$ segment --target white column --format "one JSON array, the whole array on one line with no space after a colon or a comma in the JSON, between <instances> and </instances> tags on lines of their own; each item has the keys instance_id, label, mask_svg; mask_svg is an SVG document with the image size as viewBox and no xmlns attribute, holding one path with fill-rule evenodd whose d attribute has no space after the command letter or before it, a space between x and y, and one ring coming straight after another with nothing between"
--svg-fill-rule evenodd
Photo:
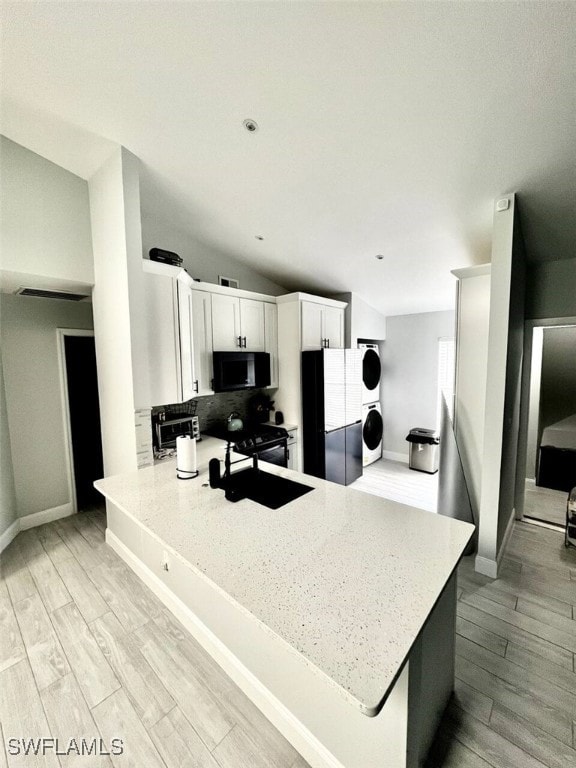
<instances>
[{"instance_id":1,"label":"white column","mask_svg":"<svg viewBox=\"0 0 576 768\"><path fill-rule=\"evenodd\" d=\"M90 207L93 245L95 282L93 297L94 325L96 346L105 474L109 475L134 470L137 466L134 412L139 405L146 404L148 360L146 341L143 331L142 314L145 310L143 301L142 254L138 159L124 148L120 146L89 180Z\"/></svg>"}]
</instances>

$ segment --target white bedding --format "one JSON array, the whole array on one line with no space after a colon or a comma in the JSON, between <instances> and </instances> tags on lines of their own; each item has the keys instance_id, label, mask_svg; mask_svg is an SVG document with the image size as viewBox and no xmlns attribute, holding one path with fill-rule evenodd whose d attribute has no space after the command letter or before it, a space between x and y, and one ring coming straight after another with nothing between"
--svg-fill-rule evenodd
<instances>
[{"instance_id":1,"label":"white bedding","mask_svg":"<svg viewBox=\"0 0 576 768\"><path fill-rule=\"evenodd\" d=\"M561 449L576 450L576 414L573 415L545 428L542 435L541 446L548 446Z\"/></svg>"}]
</instances>

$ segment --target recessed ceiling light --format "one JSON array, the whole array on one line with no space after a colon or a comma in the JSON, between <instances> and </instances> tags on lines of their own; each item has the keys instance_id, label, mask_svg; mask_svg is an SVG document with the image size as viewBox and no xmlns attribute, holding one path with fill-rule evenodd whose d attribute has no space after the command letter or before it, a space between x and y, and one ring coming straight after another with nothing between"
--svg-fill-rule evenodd
<instances>
[{"instance_id":1,"label":"recessed ceiling light","mask_svg":"<svg viewBox=\"0 0 576 768\"><path fill-rule=\"evenodd\" d=\"M250 119L243 120L243 124L246 130L250 132L254 132L258 130L259 126L258 125L254 120Z\"/></svg>"},{"instance_id":2,"label":"recessed ceiling light","mask_svg":"<svg viewBox=\"0 0 576 768\"><path fill-rule=\"evenodd\" d=\"M260 235L256 235L255 238L256 239L260 241L263 241L264 239L264 237Z\"/></svg>"},{"instance_id":3,"label":"recessed ceiling light","mask_svg":"<svg viewBox=\"0 0 576 768\"><path fill-rule=\"evenodd\" d=\"M384 258L384 256L380 254L378 254L374 257L378 260L383 260Z\"/></svg>"}]
</instances>

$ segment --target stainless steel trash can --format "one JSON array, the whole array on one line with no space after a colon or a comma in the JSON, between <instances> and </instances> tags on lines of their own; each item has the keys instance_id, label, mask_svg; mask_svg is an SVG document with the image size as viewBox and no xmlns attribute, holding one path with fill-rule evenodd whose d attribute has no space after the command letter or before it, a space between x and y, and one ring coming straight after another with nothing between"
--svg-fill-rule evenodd
<instances>
[{"instance_id":1,"label":"stainless steel trash can","mask_svg":"<svg viewBox=\"0 0 576 768\"><path fill-rule=\"evenodd\" d=\"M406 439L410 444L409 457L409 465L410 469L433 474L438 471L439 461L439 436L436 430L421 428L412 428Z\"/></svg>"}]
</instances>

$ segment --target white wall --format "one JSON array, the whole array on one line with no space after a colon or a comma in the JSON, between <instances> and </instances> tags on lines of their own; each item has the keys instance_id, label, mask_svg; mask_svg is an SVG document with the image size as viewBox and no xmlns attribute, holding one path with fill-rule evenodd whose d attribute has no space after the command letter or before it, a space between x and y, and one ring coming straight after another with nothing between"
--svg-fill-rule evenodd
<instances>
[{"instance_id":1,"label":"white wall","mask_svg":"<svg viewBox=\"0 0 576 768\"><path fill-rule=\"evenodd\" d=\"M506 543L505 538L513 517L515 502L516 476L519 452L520 409L522 382L522 368L524 344L526 274L526 256L519 216L515 210L513 231L512 252L510 272L511 278L508 317L508 338L505 377L504 408L502 427L502 451L500 473L500 491L498 515L497 544L497 558L500 558ZM490 407L489 400L486 407Z\"/></svg>"},{"instance_id":2,"label":"white wall","mask_svg":"<svg viewBox=\"0 0 576 768\"><path fill-rule=\"evenodd\" d=\"M5 387L2 360L0 356L0 479L0 539L17 517L17 510L13 471L12 457L5 392Z\"/></svg>"},{"instance_id":3,"label":"white wall","mask_svg":"<svg viewBox=\"0 0 576 768\"><path fill-rule=\"evenodd\" d=\"M359 339L378 341L386 339L386 317L354 293L349 292L332 296L332 298L347 302L345 313L345 347L350 348L355 348Z\"/></svg>"},{"instance_id":4,"label":"white wall","mask_svg":"<svg viewBox=\"0 0 576 768\"><path fill-rule=\"evenodd\" d=\"M2 252L2 270L50 277L91 284L94 280L87 182L71 173L4 137L0 137L0 158L2 166L2 191L0 207L0 244Z\"/></svg>"},{"instance_id":5,"label":"white wall","mask_svg":"<svg viewBox=\"0 0 576 768\"><path fill-rule=\"evenodd\" d=\"M569 317L576 317L576 258L570 259L539 263L533 263L529 265L527 275L526 306L526 319L539 319Z\"/></svg>"},{"instance_id":6,"label":"white wall","mask_svg":"<svg viewBox=\"0 0 576 768\"><path fill-rule=\"evenodd\" d=\"M416 427L437 428L438 386L438 340L442 337L454 337L455 325L455 314L452 310L390 317L386 318L386 340L382 346L382 380L381 397L384 426L383 450L392 453L408 456L408 445L406 437L410 429Z\"/></svg>"},{"instance_id":7,"label":"white wall","mask_svg":"<svg viewBox=\"0 0 576 768\"><path fill-rule=\"evenodd\" d=\"M144 311L143 282L141 263L142 246L141 241L138 159L120 147L89 180L91 220L93 239L95 282L93 297L94 324L102 431L102 442L105 476L137 469L135 422L135 389L146 389L147 351L143 337L144 325L139 319Z\"/></svg>"},{"instance_id":8,"label":"white wall","mask_svg":"<svg viewBox=\"0 0 576 768\"><path fill-rule=\"evenodd\" d=\"M92 309L89 303L73 304L63 301L3 295L0 304L3 362L17 509L19 517L71 503L68 482L56 328L92 329Z\"/></svg>"},{"instance_id":9,"label":"white wall","mask_svg":"<svg viewBox=\"0 0 576 768\"><path fill-rule=\"evenodd\" d=\"M508 196L509 208L499 211L494 208L490 294L490 308L483 452L478 547L476 570L493 578L497 576L498 565L505 543L505 535L510 528L514 506L517 468L521 381L525 304L525 257L514 194Z\"/></svg>"},{"instance_id":10,"label":"white wall","mask_svg":"<svg viewBox=\"0 0 576 768\"><path fill-rule=\"evenodd\" d=\"M155 214L142 210L142 231L143 255L147 258L151 248L156 247L175 252L184 260L183 266L193 278L197 278L203 281L217 284L219 275L238 279L240 289L272 295L279 295L287 293L286 289L261 275L240 261L197 240L188 233L162 221Z\"/></svg>"},{"instance_id":11,"label":"white wall","mask_svg":"<svg viewBox=\"0 0 576 768\"><path fill-rule=\"evenodd\" d=\"M490 303L490 266L483 265L475 267L466 268L453 272L459 278L458 289L458 317L456 363L457 368L454 410L454 432L475 520L479 520L484 439L484 432Z\"/></svg>"}]
</instances>

